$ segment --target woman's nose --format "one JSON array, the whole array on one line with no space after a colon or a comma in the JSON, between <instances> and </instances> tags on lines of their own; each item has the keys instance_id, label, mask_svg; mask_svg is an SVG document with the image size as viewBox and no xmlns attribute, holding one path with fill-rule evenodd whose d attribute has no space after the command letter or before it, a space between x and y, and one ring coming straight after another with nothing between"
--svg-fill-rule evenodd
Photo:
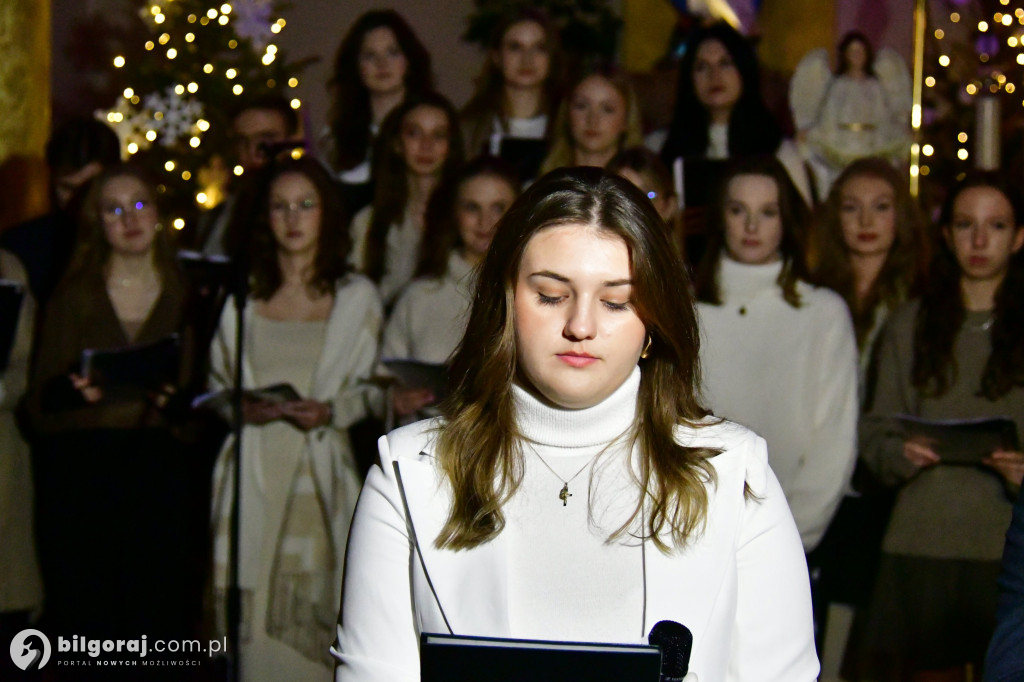
<instances>
[{"instance_id":1,"label":"woman's nose","mask_svg":"<svg viewBox=\"0 0 1024 682\"><path fill-rule=\"evenodd\" d=\"M575 340L580 340L592 338L594 336L595 324L590 304L585 301L576 301L569 307L569 317L566 322L565 331L565 335L569 338Z\"/></svg>"}]
</instances>

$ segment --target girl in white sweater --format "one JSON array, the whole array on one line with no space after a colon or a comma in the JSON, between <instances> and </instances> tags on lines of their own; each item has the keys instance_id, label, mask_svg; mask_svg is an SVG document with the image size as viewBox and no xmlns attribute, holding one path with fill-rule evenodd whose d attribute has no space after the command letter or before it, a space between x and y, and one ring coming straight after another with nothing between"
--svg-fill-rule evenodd
<instances>
[{"instance_id":1,"label":"girl in white sweater","mask_svg":"<svg viewBox=\"0 0 1024 682\"><path fill-rule=\"evenodd\" d=\"M700 680L809 682L818 672L812 640L807 574L797 533L779 486L767 464L764 441L742 427L711 418L698 399L700 342L692 296L685 280L674 276L683 267L651 202L630 182L597 168L574 168L550 173L526 191L503 217L482 265L467 330L452 360L452 393L442 407L444 418L403 427L381 441L381 465L372 469L359 501L350 537L337 642L336 680L419 680L422 631L507 638L644 643L653 624L664 619L686 624L694 636L689 668Z\"/></svg>"},{"instance_id":2,"label":"girl in white sweater","mask_svg":"<svg viewBox=\"0 0 1024 682\"><path fill-rule=\"evenodd\" d=\"M831 291L814 288L801 279L804 272L801 244L806 210L781 164L772 157L756 157L735 163L726 174L720 194L711 211L708 248L698 270L696 285L703 336L702 357L705 369L705 394L715 414L756 429L768 441L770 460L789 502L807 552L819 542L846 488L855 461L857 412L857 351L850 318L843 300Z\"/></svg>"}]
</instances>

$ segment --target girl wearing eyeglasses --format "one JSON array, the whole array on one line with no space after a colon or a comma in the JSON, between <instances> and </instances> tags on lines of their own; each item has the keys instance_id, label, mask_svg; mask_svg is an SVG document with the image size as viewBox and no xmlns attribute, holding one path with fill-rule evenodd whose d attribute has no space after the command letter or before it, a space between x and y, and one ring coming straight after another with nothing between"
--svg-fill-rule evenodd
<instances>
[{"instance_id":1,"label":"girl wearing eyeglasses","mask_svg":"<svg viewBox=\"0 0 1024 682\"><path fill-rule=\"evenodd\" d=\"M336 607L349 522L361 484L347 428L366 415L365 382L374 367L382 312L374 285L364 277L351 273L346 262L349 246L341 205L328 172L314 160L305 158L280 163L272 170L252 235L251 295L245 307L242 376L245 390L288 383L301 398L279 401L243 399L239 580L242 593L242 631L249 633L239 653L242 680L317 679L329 675L326 652L332 637L330 611ZM213 474L214 584L218 605L222 605L228 578L228 551L233 478L239 469L229 441L219 457ZM211 388L231 390L236 366L235 341L237 314L232 306L225 308L211 351Z\"/></svg>"},{"instance_id":2,"label":"girl wearing eyeglasses","mask_svg":"<svg viewBox=\"0 0 1024 682\"><path fill-rule=\"evenodd\" d=\"M188 348L184 283L174 258L172 239L156 204L156 184L139 168L128 165L110 167L98 176L87 194L80 242L69 269L50 300L42 323L28 405L37 439L38 532L46 593L46 616L53 630L89 636L183 636L198 608L198 590L189 591L187 463L182 443L175 437L178 421L168 406L169 396L187 383L188 362L168 346L165 371L143 379L107 379L83 369L83 350L105 351L168 341L171 334L180 333Z\"/></svg>"}]
</instances>

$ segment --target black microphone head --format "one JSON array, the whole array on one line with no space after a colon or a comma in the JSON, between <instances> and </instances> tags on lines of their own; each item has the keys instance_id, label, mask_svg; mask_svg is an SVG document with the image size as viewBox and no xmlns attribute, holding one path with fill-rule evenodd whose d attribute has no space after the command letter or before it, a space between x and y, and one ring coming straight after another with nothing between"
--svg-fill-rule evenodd
<instances>
[{"instance_id":1,"label":"black microphone head","mask_svg":"<svg viewBox=\"0 0 1024 682\"><path fill-rule=\"evenodd\" d=\"M657 646L662 650L662 660L661 677L662 681L680 680L687 674L693 639L692 634L687 627L675 621L664 620L655 624L649 633L648 640L649 644Z\"/></svg>"}]
</instances>

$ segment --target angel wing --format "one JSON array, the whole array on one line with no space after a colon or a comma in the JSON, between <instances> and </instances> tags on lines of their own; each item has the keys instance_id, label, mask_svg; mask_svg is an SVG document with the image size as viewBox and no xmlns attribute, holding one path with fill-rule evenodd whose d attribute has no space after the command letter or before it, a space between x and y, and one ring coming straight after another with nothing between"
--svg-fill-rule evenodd
<instances>
[{"instance_id":1,"label":"angel wing","mask_svg":"<svg viewBox=\"0 0 1024 682\"><path fill-rule=\"evenodd\" d=\"M822 103L833 75L829 63L828 51L824 48L817 48L807 53L799 62L790 81L789 102L797 130L803 130L812 126L818 118Z\"/></svg>"},{"instance_id":2,"label":"angel wing","mask_svg":"<svg viewBox=\"0 0 1024 682\"><path fill-rule=\"evenodd\" d=\"M892 48L885 47L878 50L874 60L874 70L885 91L887 102L894 120L909 119L912 106L912 84L910 74L906 63L902 56Z\"/></svg>"}]
</instances>

